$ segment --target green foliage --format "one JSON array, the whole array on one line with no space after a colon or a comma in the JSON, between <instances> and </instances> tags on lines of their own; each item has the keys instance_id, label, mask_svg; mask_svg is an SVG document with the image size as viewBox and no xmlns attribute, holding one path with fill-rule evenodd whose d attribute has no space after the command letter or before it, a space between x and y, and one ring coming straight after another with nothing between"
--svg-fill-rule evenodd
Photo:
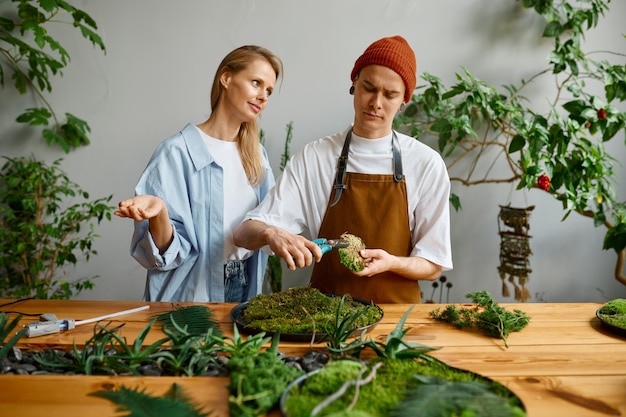
<instances>
[{"instance_id":1,"label":"green foliage","mask_svg":"<svg viewBox=\"0 0 626 417\"><path fill-rule=\"evenodd\" d=\"M290 157L290 145L292 140L293 134L293 123L291 120L287 125L286 129L287 131L285 140L283 153L281 156L280 171L283 171Z\"/></svg>"},{"instance_id":2,"label":"green foliage","mask_svg":"<svg viewBox=\"0 0 626 417\"><path fill-rule=\"evenodd\" d=\"M403 359L381 358L370 361L366 364L347 360L332 361L319 371L311 374L302 385L292 387L285 401L285 407L288 416L341 416L344 411L369 413L368 415L379 417L410 415L414 416L419 409L419 415L438 416L483 416L525 416L520 400L502 384L473 373L451 367L425 354L419 358L407 358ZM344 390L346 384L362 379L363 369L370 370L376 368L375 378L365 384L360 384L358 391L353 387ZM463 414L459 411L485 408L488 403L492 407L487 414ZM448 412L449 404L443 405L436 393L447 396L448 401L455 401L454 411ZM342 395L331 402L327 401L343 389ZM446 388L458 387L461 391L455 394ZM472 398L476 403L462 401L461 398ZM321 409L318 415L312 412ZM440 414L435 414L438 407ZM419 407L414 405L420 401Z\"/></svg>"},{"instance_id":3,"label":"green foliage","mask_svg":"<svg viewBox=\"0 0 626 417\"><path fill-rule=\"evenodd\" d=\"M170 327L173 331L183 327L185 334L198 335L205 335L210 329L215 336L221 336L222 334L219 328L219 324L215 318L212 310L204 305L193 305L191 306L177 306L172 310L167 312L161 313L156 316L157 321L164 327Z\"/></svg>"},{"instance_id":4,"label":"green foliage","mask_svg":"<svg viewBox=\"0 0 626 417\"><path fill-rule=\"evenodd\" d=\"M626 299L618 298L610 301L603 305L599 310L598 314L601 319L605 322L623 329L626 329Z\"/></svg>"},{"instance_id":5,"label":"green foliage","mask_svg":"<svg viewBox=\"0 0 626 417\"><path fill-rule=\"evenodd\" d=\"M475 328L480 330L488 336L502 339L506 347L508 347L507 340L510 333L520 331L529 324L530 319L523 311L516 309L511 312L500 306L486 290L467 294L466 297L471 298L476 305L472 307L458 307L454 305L449 305L444 309L437 308L428 314L433 319L450 323L461 329L466 328Z\"/></svg>"},{"instance_id":6,"label":"green foliage","mask_svg":"<svg viewBox=\"0 0 626 417\"><path fill-rule=\"evenodd\" d=\"M404 337L411 328L404 328L405 321L415 306L411 306L404 314L394 329L387 336L384 342L370 339L366 335L363 331L358 338L348 341L354 330L353 323L354 318L349 316L342 321L332 322L325 326L325 330L329 336L328 339L327 348L332 355L336 358L351 357L358 359L365 350L371 350L375 353L377 357L388 359L405 359L422 358L426 352L439 349L439 347L434 347L418 343L404 341Z\"/></svg>"},{"instance_id":7,"label":"green foliage","mask_svg":"<svg viewBox=\"0 0 626 417\"><path fill-rule=\"evenodd\" d=\"M226 348L224 339L220 331L210 327L203 335L187 333L187 326L181 327L174 321L162 328L166 335L147 346L143 344L158 318L154 318L136 337L133 344L129 345L119 331L124 325L112 328L107 324L95 324L93 336L85 343L85 347L81 350L74 343L72 360L68 360L67 356L62 356L55 350L46 350L38 353L34 358L44 369L67 371L88 375L117 375L124 374L141 375L139 367L143 365L156 364L166 376L195 376L202 375L210 364L216 364L217 353L233 350Z\"/></svg>"},{"instance_id":8,"label":"green foliage","mask_svg":"<svg viewBox=\"0 0 626 417\"><path fill-rule=\"evenodd\" d=\"M35 126L44 126L42 134L47 144L51 146L56 145L66 152L90 143L88 136L90 129L86 122L69 113L65 113L65 120L60 120L44 94L52 91L52 76L63 76L62 71L69 63L70 55L59 41L52 37L47 28L52 23L70 25L80 31L81 36L105 52L105 47L101 38L97 33L97 24L87 13L62 0L11 0L14 5L13 11L8 8L5 16L0 16L0 86L5 87L5 80L12 79L14 88L23 95L30 91L36 94L43 103L43 107L29 108L17 118L17 122Z\"/></svg>"},{"instance_id":9,"label":"green foliage","mask_svg":"<svg viewBox=\"0 0 626 417\"><path fill-rule=\"evenodd\" d=\"M233 350L227 366L231 377L229 403L229 409L231 417L255 417L264 414L276 405L280 396L290 382L302 375L303 371L286 364L278 354L279 335L275 334L271 347L263 351L260 350L261 345L256 344L248 345L258 347L256 351L241 348ZM236 335L235 344L241 344L241 339ZM256 340L264 340L259 336L255 335Z\"/></svg>"},{"instance_id":10,"label":"green foliage","mask_svg":"<svg viewBox=\"0 0 626 417\"><path fill-rule=\"evenodd\" d=\"M200 408L194 405L177 384L173 384L169 391L164 395L155 396L148 394L145 391L138 388L129 388L122 386L116 389L98 391L88 395L102 398L108 400L117 405L116 412L125 412L124 417L150 417L157 416L180 417L208 417L212 413L203 413Z\"/></svg>"},{"instance_id":11,"label":"green foliage","mask_svg":"<svg viewBox=\"0 0 626 417\"><path fill-rule=\"evenodd\" d=\"M21 315L16 316L13 320L9 321L9 315L0 311L0 360L7 356L7 355L19 340L24 336L28 329L23 328L14 333L13 332L22 317ZM13 333L11 337L5 344L5 340L11 333Z\"/></svg>"},{"instance_id":12,"label":"green foliage","mask_svg":"<svg viewBox=\"0 0 626 417\"><path fill-rule=\"evenodd\" d=\"M7 159L0 173L0 297L17 298L33 296L39 298L68 298L94 286L90 278L69 281L61 277L67 274L66 265L76 265L81 256L86 260L97 253L92 244L98 236L93 228L104 219L110 220L113 207L107 204L113 196L88 201L90 195L69 179L59 166L60 160L48 165L41 161L20 157ZM72 204L73 199L80 199L85 201Z\"/></svg>"},{"instance_id":13,"label":"green foliage","mask_svg":"<svg viewBox=\"0 0 626 417\"><path fill-rule=\"evenodd\" d=\"M425 82L406 109L395 121L396 127L421 140L433 135L437 140L437 147L446 160L451 179L467 186L491 183L514 183L519 190L538 187L537 179L545 174L552 180L548 192L562 204L566 217L573 211L592 218L595 226L605 225L608 230L602 247L620 252L626 248L626 205L616 192L614 165L618 162L605 150L605 144L625 131L626 113L619 110L619 104L626 100L626 67L623 54L602 51L603 56L616 57L618 62L591 59L598 54L584 52L582 48L585 32L597 26L608 9L608 0L561 1L522 0L522 6L541 15L547 22L542 36L555 42L545 69L515 85L504 86L504 92L478 79L467 69L456 75L456 83L446 87L438 76L426 73L422 76ZM554 76L556 88L553 96L536 104L542 108L550 102L548 114L542 114L521 94L533 82L545 76ZM510 174L492 175L491 168L501 158L510 169ZM461 204L456 195L453 206L458 209ZM471 167L461 172L456 166ZM470 164L459 164L463 160Z\"/></svg>"},{"instance_id":14,"label":"green foliage","mask_svg":"<svg viewBox=\"0 0 626 417\"><path fill-rule=\"evenodd\" d=\"M508 417L525 416L524 411L516 405L510 404L509 399L498 395L492 391L488 384L480 381L450 381L434 376L414 375L413 377L417 383L411 384L404 399L392 409L389 415L393 417L406 417L415 415L415 410L420 410L420 416L429 417L461 416L468 417L476 416L485 417Z\"/></svg>"},{"instance_id":15,"label":"green foliage","mask_svg":"<svg viewBox=\"0 0 626 417\"><path fill-rule=\"evenodd\" d=\"M349 344L346 346L347 340L353 337L354 332L359 328L359 317L366 312L369 306L364 306L360 309L355 309L345 314L343 307L346 295L344 295L337 306L334 320L329 320L321 324L325 335L323 339L327 341L327 348L332 355L338 357L344 356L346 352L353 354L359 349L357 345ZM364 329L362 333L363 334L367 331Z\"/></svg>"},{"instance_id":16,"label":"green foliage","mask_svg":"<svg viewBox=\"0 0 626 417\"><path fill-rule=\"evenodd\" d=\"M246 327L251 329L268 332L277 332L294 334L303 333L312 333L317 329L326 324L332 325L338 316L337 310L340 303L341 309L340 317L344 317L358 310L360 315L354 321L354 326L363 327L374 323L380 319L382 315L381 309L373 305L366 305L353 299L348 295L343 298L325 295L315 288L311 287L293 287L284 291L271 294L260 294L249 300L247 305L242 311L242 320Z\"/></svg>"}]
</instances>

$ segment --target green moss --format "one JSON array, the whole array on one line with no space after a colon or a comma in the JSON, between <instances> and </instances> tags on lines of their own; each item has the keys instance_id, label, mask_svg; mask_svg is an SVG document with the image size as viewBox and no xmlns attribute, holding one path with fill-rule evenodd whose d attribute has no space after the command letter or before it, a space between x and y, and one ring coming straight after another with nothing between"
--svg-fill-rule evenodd
<instances>
[{"instance_id":1,"label":"green moss","mask_svg":"<svg viewBox=\"0 0 626 417\"><path fill-rule=\"evenodd\" d=\"M341 234L341 239L345 239L349 242L348 247L338 249L341 264L350 270L357 272L362 271L365 267L365 260L360 256L360 251L366 248L363 240L359 237L348 233Z\"/></svg>"},{"instance_id":2,"label":"green moss","mask_svg":"<svg viewBox=\"0 0 626 417\"><path fill-rule=\"evenodd\" d=\"M257 330L271 332L277 332L293 334L306 333L313 333L314 325L317 332L322 332L322 325L328 323L335 323L337 309L341 301L341 297L328 296L322 293L317 289L310 287L295 287L281 292L270 294L261 294L252 298L242 312L242 320L246 327ZM353 299L346 294L340 316L342 318L356 311L362 311L356 322L357 327L363 327L373 324L381 318L382 312L376 305L366 305Z\"/></svg>"},{"instance_id":3,"label":"green moss","mask_svg":"<svg viewBox=\"0 0 626 417\"><path fill-rule=\"evenodd\" d=\"M599 313L599 317L605 322L618 327L626 329L626 299L614 299L605 304L600 308Z\"/></svg>"},{"instance_id":4,"label":"green moss","mask_svg":"<svg viewBox=\"0 0 626 417\"><path fill-rule=\"evenodd\" d=\"M378 369L374 380L370 383L360 387L358 401L353 410L354 413L364 412L373 417L379 417L388 416L393 407L402 401L408 388L414 381L414 375L422 375L433 376L450 381L459 382L475 382L486 383L494 393L508 399L515 406L521 406L519 400L503 385L473 373L449 367L444 363L431 357L425 356L426 359L413 360L401 359L384 359L384 365ZM323 370L311 375L301 387L294 387L286 402L285 407L289 416L310 416L313 408L327 397L337 391L342 384L349 380L354 380L361 366L366 366L356 362L343 360L329 363ZM353 398L355 390L352 386L345 392L344 396L323 409L319 416L337 416L348 407ZM368 368L383 359L379 358L369 361Z\"/></svg>"}]
</instances>

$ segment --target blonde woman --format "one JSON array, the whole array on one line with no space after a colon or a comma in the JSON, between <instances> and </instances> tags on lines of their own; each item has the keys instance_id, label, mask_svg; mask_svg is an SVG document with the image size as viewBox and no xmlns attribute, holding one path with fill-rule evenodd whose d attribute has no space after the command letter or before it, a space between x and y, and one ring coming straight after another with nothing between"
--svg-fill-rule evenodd
<instances>
[{"instance_id":1,"label":"blonde woman","mask_svg":"<svg viewBox=\"0 0 626 417\"><path fill-rule=\"evenodd\" d=\"M236 48L226 56L217 69L211 92L211 114L207 120L197 125L189 124L158 146L136 185L135 197L120 202L115 215L136 220L131 246L131 255L148 270L144 301L243 302L260 292L268 256L262 252L235 247L232 232L247 212L258 205L275 181L265 150L260 143L257 121L283 71L282 60L267 49L253 45Z\"/></svg>"}]
</instances>

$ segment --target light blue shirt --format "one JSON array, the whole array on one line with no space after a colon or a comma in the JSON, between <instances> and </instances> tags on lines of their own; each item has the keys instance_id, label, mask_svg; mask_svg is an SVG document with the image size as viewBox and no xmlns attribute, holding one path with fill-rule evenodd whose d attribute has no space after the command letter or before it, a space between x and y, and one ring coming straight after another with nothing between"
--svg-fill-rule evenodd
<instances>
[{"instance_id":1,"label":"light blue shirt","mask_svg":"<svg viewBox=\"0 0 626 417\"><path fill-rule=\"evenodd\" d=\"M223 170L214 160L195 126L188 124L182 131L165 140L158 146L141 176L135 189L135 195L147 194L161 197L167 206L174 232L173 241L167 250L161 255L153 240L148 228L148 221L136 222L131 245L131 255L148 270L144 301L175 301L224 302L224 257L223 248L225 233L233 233L224 229L224 192L236 192L236 190L223 190ZM261 292L268 256L261 251L255 251L245 262L249 281L247 299ZM264 182L254 189L259 203L274 185L275 179L268 160L266 150L262 147L265 164Z\"/></svg>"}]
</instances>

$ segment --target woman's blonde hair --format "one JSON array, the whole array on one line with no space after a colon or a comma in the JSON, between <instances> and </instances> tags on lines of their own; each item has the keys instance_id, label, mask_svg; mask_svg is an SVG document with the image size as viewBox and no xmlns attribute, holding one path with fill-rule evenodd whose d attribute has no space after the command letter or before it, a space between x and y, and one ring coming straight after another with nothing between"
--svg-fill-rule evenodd
<instances>
[{"instance_id":1,"label":"woman's blonde hair","mask_svg":"<svg viewBox=\"0 0 626 417\"><path fill-rule=\"evenodd\" d=\"M263 58L271 65L276 75L277 81L283 73L283 64L280 58L268 50L262 47L254 45L247 45L238 48L226 55L218 67L213 83L211 93L211 107L214 111L219 102L222 95L223 87L220 81L221 76L227 71L233 75L243 70L256 59ZM264 175L264 167L260 141L258 123L255 121L242 123L239 133L238 147L244 169L251 185L258 185L263 181Z\"/></svg>"}]
</instances>

